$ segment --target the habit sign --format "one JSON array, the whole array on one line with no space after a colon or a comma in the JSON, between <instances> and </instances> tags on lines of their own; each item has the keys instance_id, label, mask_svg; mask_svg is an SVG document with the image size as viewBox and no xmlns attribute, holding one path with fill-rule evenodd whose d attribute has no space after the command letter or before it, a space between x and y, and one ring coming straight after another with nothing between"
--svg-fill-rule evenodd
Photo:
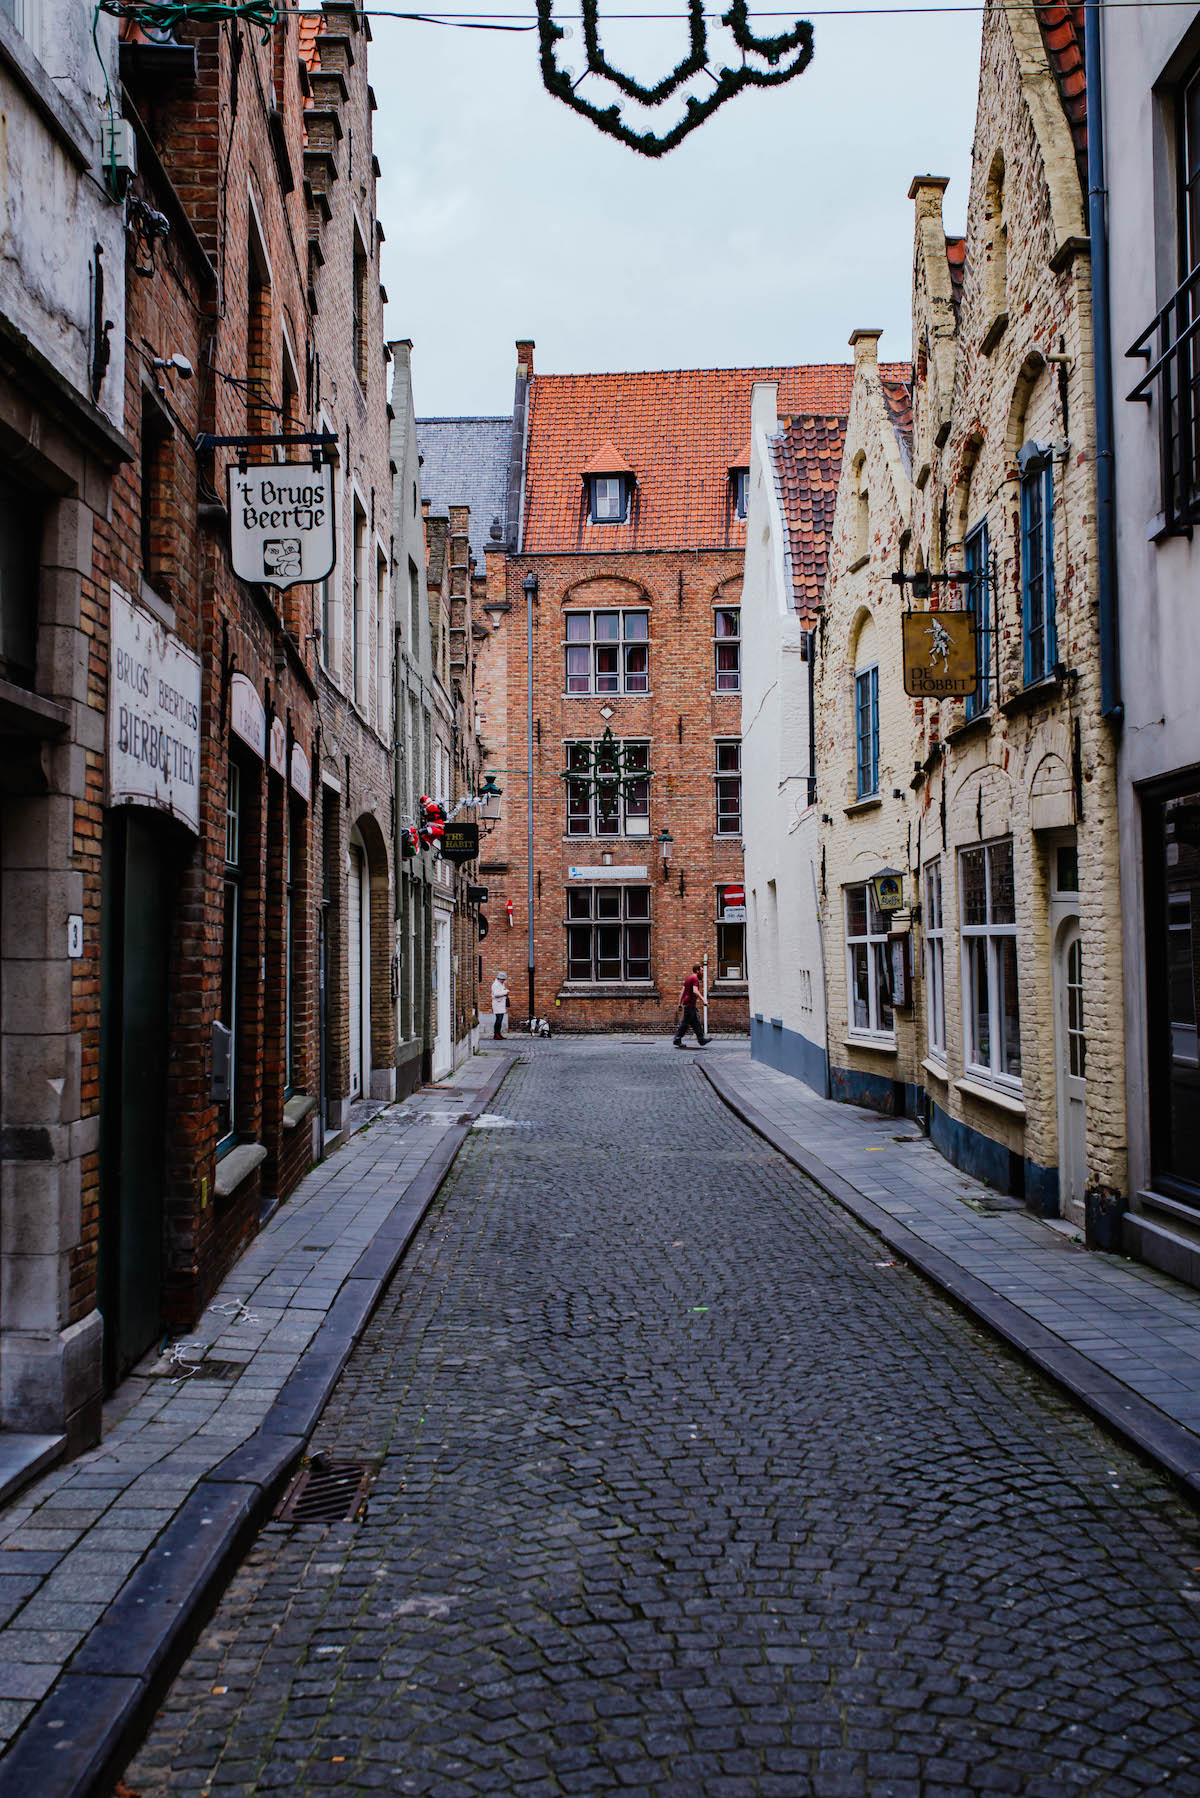
<instances>
[{"instance_id":1,"label":"the habit sign","mask_svg":"<svg viewBox=\"0 0 1200 1798\"><path fill-rule=\"evenodd\" d=\"M310 464L273 463L240 470L235 464L227 470L231 548L234 572L247 581L273 585L280 589L320 581L333 571L335 556L333 470L327 465L315 471Z\"/></svg>"}]
</instances>

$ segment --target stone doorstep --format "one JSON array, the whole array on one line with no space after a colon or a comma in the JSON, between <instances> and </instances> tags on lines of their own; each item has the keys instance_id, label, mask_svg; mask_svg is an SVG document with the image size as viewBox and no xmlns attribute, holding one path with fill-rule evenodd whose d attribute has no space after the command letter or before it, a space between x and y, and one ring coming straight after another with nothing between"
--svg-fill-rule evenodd
<instances>
[{"instance_id":1,"label":"stone doorstep","mask_svg":"<svg viewBox=\"0 0 1200 1798\"><path fill-rule=\"evenodd\" d=\"M14 1432L0 1432L0 1506L4 1505L20 1490L62 1458L67 1444L67 1434L47 1435Z\"/></svg>"}]
</instances>

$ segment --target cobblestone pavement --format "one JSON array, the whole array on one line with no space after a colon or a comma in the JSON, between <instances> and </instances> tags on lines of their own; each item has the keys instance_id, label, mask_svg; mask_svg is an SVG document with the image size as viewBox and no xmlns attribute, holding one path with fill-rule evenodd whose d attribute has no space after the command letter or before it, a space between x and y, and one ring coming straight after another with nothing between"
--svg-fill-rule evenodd
<instances>
[{"instance_id":1,"label":"cobblestone pavement","mask_svg":"<svg viewBox=\"0 0 1200 1798\"><path fill-rule=\"evenodd\" d=\"M1200 1524L1166 1484L928 1288L729 1113L686 1057L629 1043L531 1043L496 1106L505 1121L475 1130L328 1405L313 1447L378 1467L364 1519L323 1528L268 1525L173 1688L124 1784L144 1798L202 1793L583 1794L944 1798L963 1792L1200 1794Z\"/></svg>"}]
</instances>

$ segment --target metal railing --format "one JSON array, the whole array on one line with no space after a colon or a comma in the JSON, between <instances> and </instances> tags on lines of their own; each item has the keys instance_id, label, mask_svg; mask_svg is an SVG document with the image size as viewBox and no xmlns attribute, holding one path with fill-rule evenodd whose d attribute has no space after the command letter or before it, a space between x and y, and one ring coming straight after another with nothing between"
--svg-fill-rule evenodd
<instances>
[{"instance_id":1,"label":"metal railing","mask_svg":"<svg viewBox=\"0 0 1200 1798\"><path fill-rule=\"evenodd\" d=\"M1125 355L1144 358L1148 367L1126 399L1158 404L1164 526L1168 533L1188 533L1200 519L1200 341L1200 265L1196 266Z\"/></svg>"}]
</instances>

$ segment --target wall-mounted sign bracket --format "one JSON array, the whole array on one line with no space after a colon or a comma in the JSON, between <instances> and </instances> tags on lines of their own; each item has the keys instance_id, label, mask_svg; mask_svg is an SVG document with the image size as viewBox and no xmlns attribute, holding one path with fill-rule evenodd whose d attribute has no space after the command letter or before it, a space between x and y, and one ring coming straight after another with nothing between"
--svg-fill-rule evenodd
<instances>
[{"instance_id":1,"label":"wall-mounted sign bracket","mask_svg":"<svg viewBox=\"0 0 1200 1798\"><path fill-rule=\"evenodd\" d=\"M311 447L313 470L321 468L322 450L328 448L336 449L339 441L336 433L307 433L296 433L224 435L201 433L196 440L197 452L209 452L217 448L233 448L238 450L238 466L241 473L246 473L250 450L266 446L299 445Z\"/></svg>"}]
</instances>

